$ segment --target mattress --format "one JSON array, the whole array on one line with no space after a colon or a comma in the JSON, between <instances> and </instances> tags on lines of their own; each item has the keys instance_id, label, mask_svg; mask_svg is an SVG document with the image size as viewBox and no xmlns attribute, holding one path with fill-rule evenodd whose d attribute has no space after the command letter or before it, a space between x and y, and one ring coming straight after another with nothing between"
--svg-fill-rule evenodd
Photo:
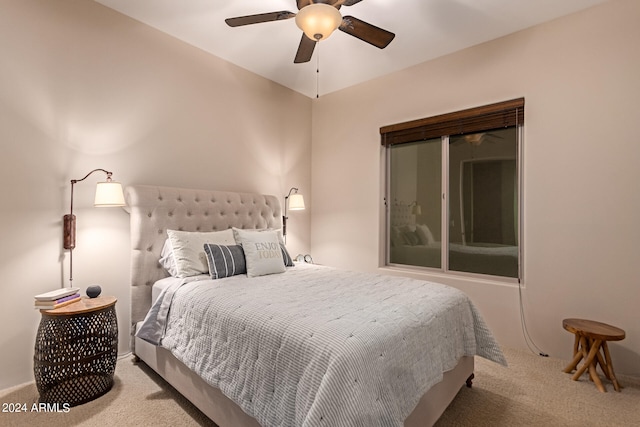
<instances>
[{"instance_id":1,"label":"mattress","mask_svg":"<svg viewBox=\"0 0 640 427\"><path fill-rule=\"evenodd\" d=\"M181 279L174 277L167 277L157 281L153 284L152 289L152 304L155 303L158 298L166 288L179 283Z\"/></svg>"}]
</instances>

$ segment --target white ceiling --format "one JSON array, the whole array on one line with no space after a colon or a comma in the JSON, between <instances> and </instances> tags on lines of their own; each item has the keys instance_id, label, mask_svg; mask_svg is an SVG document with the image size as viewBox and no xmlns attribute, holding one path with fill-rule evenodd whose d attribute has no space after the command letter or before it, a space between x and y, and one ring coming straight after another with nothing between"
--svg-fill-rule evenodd
<instances>
[{"instance_id":1,"label":"white ceiling","mask_svg":"<svg viewBox=\"0 0 640 427\"><path fill-rule=\"evenodd\" d=\"M225 18L284 10L297 12L296 0L94 0L212 54L310 97L335 91L477 44L602 3L607 0L364 0L350 7L343 6L340 10L343 15L350 15L395 33L396 37L387 48L381 50L340 31L318 45L310 62L303 64L294 64L293 60L302 34L292 19L231 28L224 23ZM316 73L318 62L320 72Z\"/></svg>"}]
</instances>

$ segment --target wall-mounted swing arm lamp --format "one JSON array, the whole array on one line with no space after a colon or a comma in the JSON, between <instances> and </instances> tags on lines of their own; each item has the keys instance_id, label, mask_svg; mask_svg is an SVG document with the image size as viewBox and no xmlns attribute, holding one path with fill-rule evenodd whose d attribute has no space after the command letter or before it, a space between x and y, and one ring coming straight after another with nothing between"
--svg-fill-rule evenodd
<instances>
[{"instance_id":1,"label":"wall-mounted swing arm lamp","mask_svg":"<svg viewBox=\"0 0 640 427\"><path fill-rule=\"evenodd\" d=\"M105 182L97 182L94 203L94 207L112 207L125 206L125 202L122 187L119 182L112 181L112 173L103 169L94 169L81 179L71 181L70 213L63 216L63 248L69 250L70 267L69 272L69 286L72 287L73 281L73 267L72 254L76 244L76 218L73 213L74 185L79 182L83 181L96 172L100 171L105 173L107 177Z\"/></svg>"},{"instance_id":2,"label":"wall-mounted swing arm lamp","mask_svg":"<svg viewBox=\"0 0 640 427\"><path fill-rule=\"evenodd\" d=\"M421 205L418 204L416 200L409 205L411 214L414 215L420 215L422 214Z\"/></svg>"},{"instance_id":3,"label":"wall-mounted swing arm lamp","mask_svg":"<svg viewBox=\"0 0 640 427\"><path fill-rule=\"evenodd\" d=\"M287 209L292 210L304 210L305 208L304 199L302 195L298 193L298 188L294 188L292 187L289 191L288 195L284 199L284 205L283 228L283 236L286 243L286 222L288 218L287 213Z\"/></svg>"}]
</instances>

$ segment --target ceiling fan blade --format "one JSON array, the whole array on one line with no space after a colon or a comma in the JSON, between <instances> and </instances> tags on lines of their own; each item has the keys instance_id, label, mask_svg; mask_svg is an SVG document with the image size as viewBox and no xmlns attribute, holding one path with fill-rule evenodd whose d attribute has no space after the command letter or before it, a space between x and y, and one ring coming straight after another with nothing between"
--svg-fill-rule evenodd
<instances>
[{"instance_id":1,"label":"ceiling fan blade","mask_svg":"<svg viewBox=\"0 0 640 427\"><path fill-rule=\"evenodd\" d=\"M344 16L341 24L338 28L342 31L381 49L385 48L394 38L395 34L388 31L365 22L351 16Z\"/></svg>"},{"instance_id":2,"label":"ceiling fan blade","mask_svg":"<svg viewBox=\"0 0 640 427\"><path fill-rule=\"evenodd\" d=\"M342 6L350 6L354 5L358 3L363 0L338 0L338 4Z\"/></svg>"},{"instance_id":3,"label":"ceiling fan blade","mask_svg":"<svg viewBox=\"0 0 640 427\"><path fill-rule=\"evenodd\" d=\"M306 35L302 34L302 37L293 63L300 63L309 62L312 56L315 46L317 42L309 39Z\"/></svg>"},{"instance_id":4,"label":"ceiling fan blade","mask_svg":"<svg viewBox=\"0 0 640 427\"><path fill-rule=\"evenodd\" d=\"M486 136L491 138L498 139L504 139L504 137L498 134L489 132L491 133L487 133Z\"/></svg>"},{"instance_id":5,"label":"ceiling fan blade","mask_svg":"<svg viewBox=\"0 0 640 427\"><path fill-rule=\"evenodd\" d=\"M296 14L288 11L277 11L279 12L274 12L259 14L244 16L237 17L225 19L225 21L230 27L235 27L259 23L275 21L288 19L292 18L296 16Z\"/></svg>"},{"instance_id":6,"label":"ceiling fan blade","mask_svg":"<svg viewBox=\"0 0 640 427\"><path fill-rule=\"evenodd\" d=\"M322 3L330 5L335 7L338 9L343 5L350 6L359 2L363 0L296 0L297 6L299 10L308 5L316 3Z\"/></svg>"}]
</instances>

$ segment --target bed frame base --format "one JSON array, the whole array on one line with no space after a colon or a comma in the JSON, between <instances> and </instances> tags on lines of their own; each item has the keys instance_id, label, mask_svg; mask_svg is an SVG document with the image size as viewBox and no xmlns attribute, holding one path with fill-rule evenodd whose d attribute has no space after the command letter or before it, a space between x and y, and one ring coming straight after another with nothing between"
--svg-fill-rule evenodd
<instances>
[{"instance_id":1,"label":"bed frame base","mask_svg":"<svg viewBox=\"0 0 640 427\"><path fill-rule=\"evenodd\" d=\"M474 373L473 373L467 378L466 382L466 386L469 388L472 388L473 380L475 377Z\"/></svg>"},{"instance_id":2,"label":"bed frame base","mask_svg":"<svg viewBox=\"0 0 640 427\"><path fill-rule=\"evenodd\" d=\"M208 417L221 427L261 427L255 419L244 413L240 407L228 398L218 389L208 384L185 365L174 357L168 350L151 344L143 340L135 338L135 359L142 361L164 379ZM444 373L443 380L435 385L423 396L414 410L405 421L405 427L419 427L431 426L436 422L464 384L470 387L473 377L474 357L462 357L455 368Z\"/></svg>"}]
</instances>

